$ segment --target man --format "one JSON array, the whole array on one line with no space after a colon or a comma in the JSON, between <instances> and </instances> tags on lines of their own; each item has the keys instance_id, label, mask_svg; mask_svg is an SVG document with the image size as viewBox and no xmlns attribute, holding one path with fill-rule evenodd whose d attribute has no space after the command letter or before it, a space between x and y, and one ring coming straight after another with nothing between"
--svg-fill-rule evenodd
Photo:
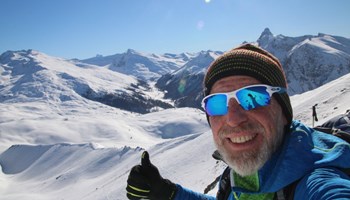
<instances>
[{"instance_id":1,"label":"man","mask_svg":"<svg viewBox=\"0 0 350 200\"><path fill-rule=\"evenodd\" d=\"M202 105L206 112L216 146L221 156L228 166L221 178L217 199L279 199L283 198L306 199L327 199L350 198L350 178L343 170L350 168L350 145L341 139L331 135L315 131L292 119L293 115L289 97L286 91L287 83L281 64L274 56L262 49L250 44L245 44L226 53L214 61L208 69L204 80L205 94ZM216 198L189 190L166 179L162 178L157 168L150 162L148 153L144 152L140 165L133 167L128 177L127 194L128 199L194 200L213 199ZM291 186L288 194L280 191Z\"/></svg>"}]
</instances>

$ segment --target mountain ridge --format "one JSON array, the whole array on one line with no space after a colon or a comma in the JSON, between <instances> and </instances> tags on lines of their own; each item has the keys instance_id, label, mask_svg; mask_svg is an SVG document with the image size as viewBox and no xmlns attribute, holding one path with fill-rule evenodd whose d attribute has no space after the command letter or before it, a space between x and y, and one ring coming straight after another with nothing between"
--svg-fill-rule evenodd
<instances>
[{"instance_id":1,"label":"mountain ridge","mask_svg":"<svg viewBox=\"0 0 350 200\"><path fill-rule=\"evenodd\" d=\"M130 168L140 163L142 151L147 150L150 154L152 163L157 166L163 177L190 189L201 192L219 176L226 165L213 159L211 155L215 148L205 114L200 109L176 107L183 103L190 103L181 99L193 97L192 103L199 100L200 91L189 92L190 86L197 89L201 88L200 77L206 64L220 54L204 51L201 56L207 56L208 60L203 59L198 62L193 61L197 54L185 54L180 56L188 65L170 71L162 76L169 76L162 80L165 87L162 91L155 87L155 80L141 80L129 75L110 70L105 64L100 66L82 62L78 60L67 60L49 56L33 50L28 51L10 52L0 55L0 197L8 200L27 199L67 199L106 200L111 199L126 200L126 182ZM322 123L326 120L349 109L350 89L350 72L335 79L337 72L334 80L328 82L319 87L291 96L294 118L312 126L312 106L317 105L319 121L315 125ZM156 100L170 104L172 108L161 108L153 104L142 113L107 105L109 100L119 97L128 99L136 102L141 99L140 94L145 102ZM175 100L164 99L164 95L179 89L178 85L185 96L174 96ZM106 94L112 95L105 102L95 101L93 97L102 97ZM316 40L301 49L308 50L316 44L323 44ZM92 95L88 98L83 95L90 87ZM292 37L281 40L286 44L291 44ZM286 46L282 45L274 46L272 41L270 48L278 49ZM336 55L342 57L345 50L339 50ZM322 51L314 55L329 55ZM217 188L208 192L214 196ZM323 50L334 50L325 45ZM295 57L302 53L293 52ZM280 36L273 36L271 41ZM332 41L333 36L325 41ZM169 54L170 58L177 57ZM301 48L304 43L296 47ZM186 82L180 80L185 78Z\"/></svg>"},{"instance_id":2,"label":"mountain ridge","mask_svg":"<svg viewBox=\"0 0 350 200\"><path fill-rule=\"evenodd\" d=\"M88 99L135 112L146 113L156 109L164 109L174 107L189 107L200 108L200 102L203 96L202 89L202 82L206 69L215 58L223 54L223 52L209 50L196 53L189 53L173 54L167 53L163 54L143 53L129 48L125 53L103 56L99 55L95 57L82 60L66 60L59 58L54 58L66 62L81 68L98 67L102 69L120 73L129 76L134 77L137 83L129 84L129 87L123 86L121 90L126 91L129 97L123 98L121 93L117 89L113 91L106 91L93 88L93 84L88 84L79 82L78 84L87 86L83 95L80 91L80 95ZM276 36L271 32L269 28L265 28L258 39L253 44L260 46L275 55L281 62L286 74L288 85L288 92L290 95L299 94L316 88L328 82L336 79L350 72L350 39L339 36L332 36L327 34L321 33L317 35L307 35L295 37L284 36L280 34ZM28 65L29 61L41 53L33 50L19 51L20 57L13 56L13 60L9 61L9 55L16 53L10 51L3 53L0 58L0 63L7 67L11 65L19 65L23 66ZM157 90L163 94L161 99L155 99L151 96L145 94L141 94L143 90ZM42 65L38 64L31 67L37 67L39 71L41 66L45 66L45 61L42 61ZM19 68L13 68L11 73L20 72ZM135 109L136 104L142 104L144 105ZM118 83L117 79L110 84ZM67 78L70 76L65 75L61 78ZM149 103L145 103L148 99Z\"/></svg>"},{"instance_id":3,"label":"mountain ridge","mask_svg":"<svg viewBox=\"0 0 350 200\"><path fill-rule=\"evenodd\" d=\"M338 36L333 36L325 34L320 34L316 36L308 35L296 37L289 37L281 35L274 36L267 27L262 33L258 40L252 43L266 49L279 59L284 69L287 78L289 95L299 94L316 88L328 82L336 79L346 74L350 73L350 39ZM200 101L203 96L202 91L197 88L196 92L189 95L178 94L173 85L179 84L181 81L180 77L176 79L172 73L164 75L158 81L157 86L162 89L168 91L167 95L179 105L195 105L198 109L200 106ZM188 74L187 79L192 80L198 79L196 82L192 81L191 85L202 86L202 80L196 77L204 75L205 70L200 69L193 76ZM209 61L205 66L210 66ZM174 94L169 94L170 91Z\"/></svg>"}]
</instances>

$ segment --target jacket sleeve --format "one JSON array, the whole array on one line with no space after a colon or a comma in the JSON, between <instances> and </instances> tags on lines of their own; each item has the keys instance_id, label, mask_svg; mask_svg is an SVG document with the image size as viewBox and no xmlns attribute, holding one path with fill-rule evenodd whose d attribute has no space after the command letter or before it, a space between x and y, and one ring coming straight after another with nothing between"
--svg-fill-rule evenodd
<instances>
[{"instance_id":1,"label":"jacket sleeve","mask_svg":"<svg viewBox=\"0 0 350 200\"><path fill-rule=\"evenodd\" d=\"M298 184L295 191L294 199L315 199L319 200L334 199L350 199L350 177L346 174L340 170L335 168L318 168L313 171L302 179Z\"/></svg>"},{"instance_id":2,"label":"jacket sleeve","mask_svg":"<svg viewBox=\"0 0 350 200\"><path fill-rule=\"evenodd\" d=\"M183 187L179 185L177 185L177 191L174 200L215 200L216 198L212 196L207 195L196 192L193 191Z\"/></svg>"}]
</instances>

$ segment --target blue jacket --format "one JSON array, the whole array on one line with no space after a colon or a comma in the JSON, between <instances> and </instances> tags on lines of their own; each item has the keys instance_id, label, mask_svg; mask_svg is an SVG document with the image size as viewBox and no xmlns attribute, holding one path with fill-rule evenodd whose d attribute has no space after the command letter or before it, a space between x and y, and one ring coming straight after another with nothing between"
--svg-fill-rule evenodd
<instances>
[{"instance_id":1,"label":"blue jacket","mask_svg":"<svg viewBox=\"0 0 350 200\"><path fill-rule=\"evenodd\" d=\"M252 177L257 184L254 190L241 186L244 185L244 178L237 178L233 172L230 174L236 185L231 185L232 192L228 200L239 199L271 199L276 192L284 188L295 181L300 180L297 185L294 195L294 199L315 199L319 200L326 199L350 199L350 177L344 173L341 169L350 169L350 145L341 139L331 135L316 131L296 121L293 121L290 130L286 135L283 144L279 150L273 154L271 159ZM178 185L178 190L174 200L213 200L216 198L195 192Z\"/></svg>"}]
</instances>

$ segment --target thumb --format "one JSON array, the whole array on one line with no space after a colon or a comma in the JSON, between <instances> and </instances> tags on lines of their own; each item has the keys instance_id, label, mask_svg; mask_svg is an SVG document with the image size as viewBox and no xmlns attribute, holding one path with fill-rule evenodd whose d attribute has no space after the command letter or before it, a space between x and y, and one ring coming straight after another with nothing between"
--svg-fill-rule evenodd
<instances>
[{"instance_id":1,"label":"thumb","mask_svg":"<svg viewBox=\"0 0 350 200\"><path fill-rule=\"evenodd\" d=\"M141 165L144 167L148 167L151 166L151 161L150 163L149 155L147 151L144 151L142 155L141 161Z\"/></svg>"},{"instance_id":2,"label":"thumb","mask_svg":"<svg viewBox=\"0 0 350 200\"><path fill-rule=\"evenodd\" d=\"M147 151L144 151L142 155L141 162L141 170L143 175L148 178L149 181L151 185L153 185L160 181L162 178L157 167L152 164L149 158L149 155Z\"/></svg>"}]
</instances>

